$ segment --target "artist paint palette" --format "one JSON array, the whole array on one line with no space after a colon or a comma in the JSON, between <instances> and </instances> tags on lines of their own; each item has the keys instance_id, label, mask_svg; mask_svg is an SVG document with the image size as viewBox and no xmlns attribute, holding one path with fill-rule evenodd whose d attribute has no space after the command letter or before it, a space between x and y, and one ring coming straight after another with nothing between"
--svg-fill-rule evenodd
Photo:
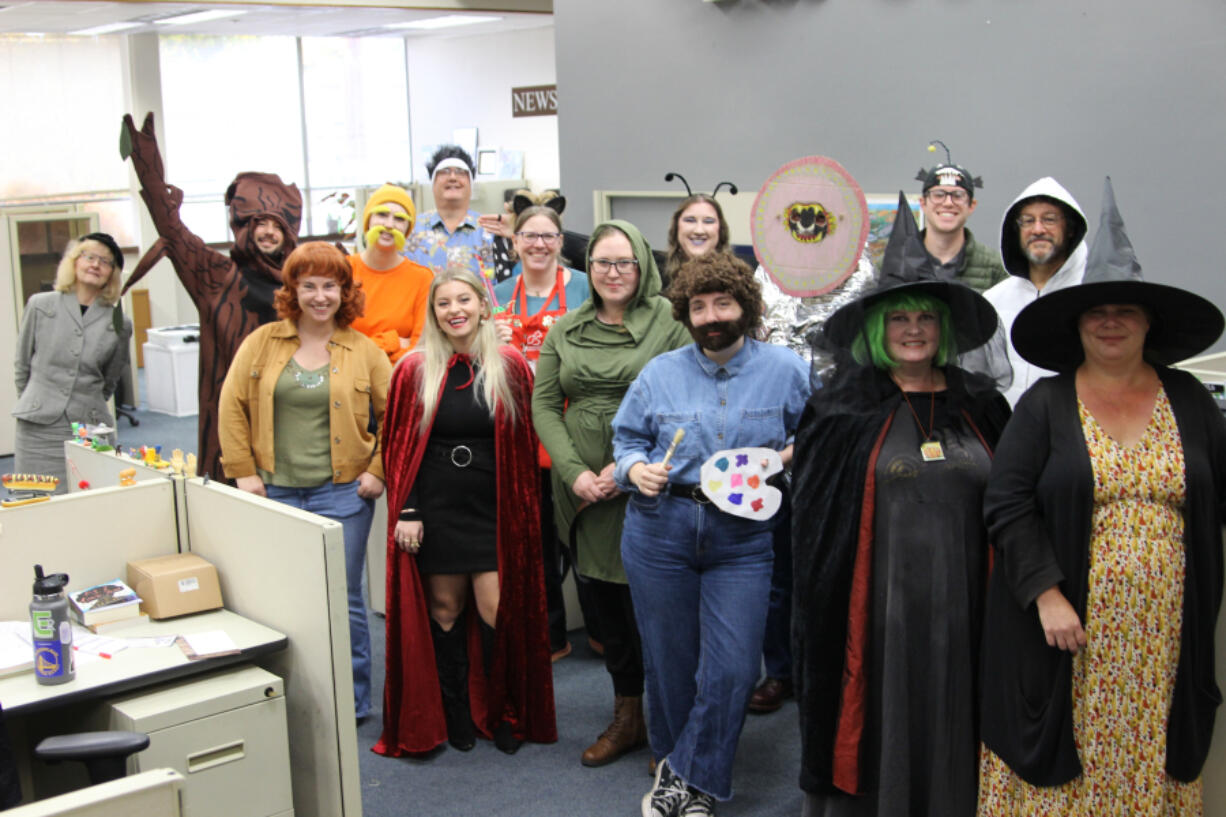
<instances>
[{"instance_id":1,"label":"artist paint palette","mask_svg":"<svg viewBox=\"0 0 1226 817\"><path fill-rule=\"evenodd\" d=\"M767 484L768 478L784 469L779 452L768 448L748 447L718 451L702 464L700 472L702 490L716 507L728 514L755 520L770 519L780 508L782 501L781 491Z\"/></svg>"}]
</instances>

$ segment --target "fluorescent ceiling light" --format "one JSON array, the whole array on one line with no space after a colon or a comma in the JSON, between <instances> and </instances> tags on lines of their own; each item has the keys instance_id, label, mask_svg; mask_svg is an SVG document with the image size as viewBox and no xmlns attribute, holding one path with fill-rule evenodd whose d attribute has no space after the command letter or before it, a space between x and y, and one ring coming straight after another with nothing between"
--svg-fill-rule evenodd
<instances>
[{"instance_id":1,"label":"fluorescent ceiling light","mask_svg":"<svg viewBox=\"0 0 1226 817\"><path fill-rule=\"evenodd\" d=\"M96 26L89 28L69 32L70 35L83 36L97 36L140 27L144 24L137 22L115 22Z\"/></svg>"},{"instance_id":2,"label":"fluorescent ceiling light","mask_svg":"<svg viewBox=\"0 0 1226 817\"><path fill-rule=\"evenodd\" d=\"M235 10L216 9L195 12L154 20L157 25L184 25L211 21L246 14L247 10Z\"/></svg>"},{"instance_id":3,"label":"fluorescent ceiling light","mask_svg":"<svg viewBox=\"0 0 1226 817\"><path fill-rule=\"evenodd\" d=\"M384 28L391 29L402 29L433 30L482 23L500 21L502 17L494 16L470 15L447 15L419 20L385 25Z\"/></svg>"}]
</instances>

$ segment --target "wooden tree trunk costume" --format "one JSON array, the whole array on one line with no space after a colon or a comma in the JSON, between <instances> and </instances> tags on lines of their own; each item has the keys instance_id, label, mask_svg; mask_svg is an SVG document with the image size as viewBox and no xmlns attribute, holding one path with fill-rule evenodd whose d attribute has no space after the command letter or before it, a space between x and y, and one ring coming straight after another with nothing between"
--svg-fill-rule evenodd
<instances>
[{"instance_id":1,"label":"wooden tree trunk costume","mask_svg":"<svg viewBox=\"0 0 1226 817\"><path fill-rule=\"evenodd\" d=\"M218 399L229 364L243 339L259 325L277 319L272 297L281 284L281 263L296 246L303 202L295 184L285 185L276 174L246 172L238 174L225 193L234 241L229 257L211 249L182 223L179 212L183 197L182 190L167 183L150 112L138 131L130 115L124 115L120 143L121 157L130 158L141 185L141 194L160 238L148 249L125 284L124 293L143 277L158 260L167 256L199 312L200 334L198 381L199 414L198 431L199 471L220 479L222 474L218 433ZM257 220L270 217L280 225L284 238L278 253L267 255L257 246L252 232Z\"/></svg>"}]
</instances>

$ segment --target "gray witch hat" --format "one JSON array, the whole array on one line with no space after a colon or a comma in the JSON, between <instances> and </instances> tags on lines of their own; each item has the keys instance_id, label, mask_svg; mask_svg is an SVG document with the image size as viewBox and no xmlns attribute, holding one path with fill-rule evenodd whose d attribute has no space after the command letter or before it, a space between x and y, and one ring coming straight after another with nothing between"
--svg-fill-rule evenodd
<instances>
[{"instance_id":1,"label":"gray witch hat","mask_svg":"<svg viewBox=\"0 0 1226 817\"><path fill-rule=\"evenodd\" d=\"M1012 345L1021 356L1036 366L1057 371L1072 370L1085 359L1078 326L1080 316L1090 308L1106 304L1134 304L1144 306L1152 316L1144 347L1146 359L1155 364L1168 365L1196 355L1211 346L1220 336L1226 323L1220 310L1205 298L1177 287L1145 281L1116 204L1111 181L1109 176L1105 181L1100 225L1090 249L1082 283L1052 292L1035 300L1017 315L1011 333Z\"/></svg>"},{"instance_id":2,"label":"gray witch hat","mask_svg":"<svg viewBox=\"0 0 1226 817\"><path fill-rule=\"evenodd\" d=\"M840 308L827 319L823 331L828 343L848 350L862 329L864 311L885 297L902 292L931 295L943 301L949 306L956 337L957 351L963 353L980 346L991 338L998 324L996 312L989 302L976 291L962 283L938 279L935 261L923 245L913 213L904 193L900 190L898 207L891 233L884 252L881 277L876 288Z\"/></svg>"}]
</instances>

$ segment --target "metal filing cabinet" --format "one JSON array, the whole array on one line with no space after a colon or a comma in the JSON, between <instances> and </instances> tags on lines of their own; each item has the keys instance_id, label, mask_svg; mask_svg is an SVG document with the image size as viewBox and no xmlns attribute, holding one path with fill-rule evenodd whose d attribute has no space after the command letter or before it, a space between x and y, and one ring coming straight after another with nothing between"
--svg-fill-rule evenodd
<instances>
[{"instance_id":1,"label":"metal filing cabinet","mask_svg":"<svg viewBox=\"0 0 1226 817\"><path fill-rule=\"evenodd\" d=\"M293 812L283 679L259 668L247 666L117 699L107 703L109 728L144 732L150 735L150 747L129 759L128 774L164 767L173 768L183 774L183 815L194 817L292 817Z\"/></svg>"}]
</instances>

